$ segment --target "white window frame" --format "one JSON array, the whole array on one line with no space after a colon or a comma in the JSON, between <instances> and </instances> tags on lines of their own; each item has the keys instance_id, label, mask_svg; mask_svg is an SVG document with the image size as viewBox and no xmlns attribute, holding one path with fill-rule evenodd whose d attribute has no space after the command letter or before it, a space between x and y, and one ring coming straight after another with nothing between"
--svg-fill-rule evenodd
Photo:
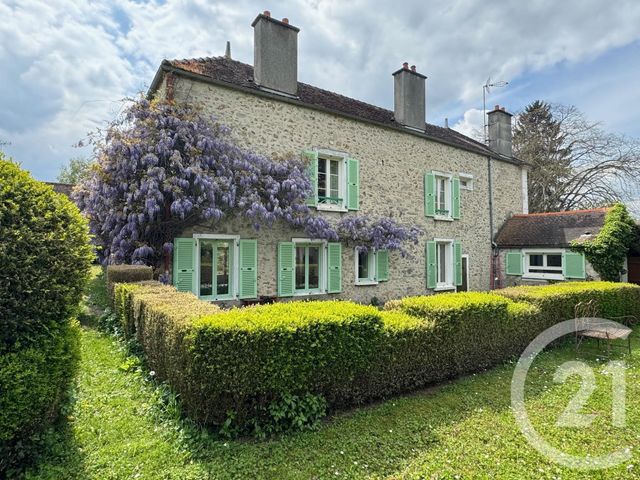
<instances>
[{"instance_id":1,"label":"white window frame","mask_svg":"<svg viewBox=\"0 0 640 480\"><path fill-rule=\"evenodd\" d=\"M460 185L461 190L466 190L473 191L474 187L474 179L473 175L466 173L459 173ZM462 183L465 182L465 184Z\"/></svg>"},{"instance_id":2,"label":"white window frame","mask_svg":"<svg viewBox=\"0 0 640 480\"><path fill-rule=\"evenodd\" d=\"M454 276L454 239L433 238L436 245L436 287L433 289L436 291L455 290L456 288ZM439 246L442 244L447 245L445 253L447 257L445 260L445 265L449 267L445 272L445 282L440 282L440 250Z\"/></svg>"},{"instance_id":3,"label":"white window frame","mask_svg":"<svg viewBox=\"0 0 640 480\"><path fill-rule=\"evenodd\" d=\"M368 258L369 266L368 264L369 276L367 279L360 279L358 274L359 270L359 260L358 249L354 247L354 263L355 281L355 285L361 286L372 285L376 285L379 283L377 279L377 253L371 249L368 250Z\"/></svg>"},{"instance_id":4,"label":"white window frame","mask_svg":"<svg viewBox=\"0 0 640 480\"><path fill-rule=\"evenodd\" d=\"M564 255L565 249L551 248L547 248L545 249L530 249L522 250L524 266L523 271L523 278L528 279L557 280L566 280L563 273L564 269ZM547 261L547 255L561 255L561 267L551 267L560 269L560 273L550 273L530 272L530 268L538 269L545 268ZM530 255L543 255L543 267L530 267Z\"/></svg>"},{"instance_id":5,"label":"white window frame","mask_svg":"<svg viewBox=\"0 0 640 480\"><path fill-rule=\"evenodd\" d=\"M453 175L450 173L434 171L433 173L435 180L435 214L434 219L437 220L453 221L452 214L452 205L451 196ZM438 213L439 209L440 187L440 180L445 180L444 184L445 188L445 202L444 206L448 213L445 215Z\"/></svg>"},{"instance_id":6,"label":"white window frame","mask_svg":"<svg viewBox=\"0 0 640 480\"><path fill-rule=\"evenodd\" d=\"M233 253L231 271L233 275L232 290L230 297L233 299L237 299L239 294L239 278L240 274L239 263L239 249L240 235L213 234L203 234L192 234L196 242L195 249L195 274L198 299L200 296L200 276L201 272L200 259L200 239L221 240L231 240L233 244ZM229 299L222 299L218 300L214 299L210 301L229 301Z\"/></svg>"},{"instance_id":7,"label":"white window frame","mask_svg":"<svg viewBox=\"0 0 640 480\"><path fill-rule=\"evenodd\" d=\"M294 265L294 291L293 296L303 297L315 295L322 295L327 294L327 285L328 277L327 273L328 269L328 243L326 240L309 238L293 238L291 240L294 245L294 260L296 255L295 251L297 244L320 245L320 255L319 262L320 266L319 271L320 276L319 281L319 291L315 292L301 291L297 291L295 287L295 262Z\"/></svg>"},{"instance_id":8,"label":"white window frame","mask_svg":"<svg viewBox=\"0 0 640 480\"><path fill-rule=\"evenodd\" d=\"M466 279L467 291L471 291L470 284L470 269L469 267L470 263L470 259L469 254L462 254L461 257L461 262L463 262L466 258L466 263L467 267L466 272ZM456 291L458 291L458 286L456 286ZM461 267L462 269L462 265L461 263ZM455 269L455 264L454 267Z\"/></svg>"},{"instance_id":9,"label":"white window frame","mask_svg":"<svg viewBox=\"0 0 640 480\"><path fill-rule=\"evenodd\" d=\"M320 163L321 159L339 161L338 183L338 194L342 201L340 204L327 204L321 203L318 196L317 210L347 212L347 163L348 153L327 149L316 149L318 156L318 169L316 182L319 182L319 165ZM318 183L316 186L316 191L318 191Z\"/></svg>"}]
</instances>

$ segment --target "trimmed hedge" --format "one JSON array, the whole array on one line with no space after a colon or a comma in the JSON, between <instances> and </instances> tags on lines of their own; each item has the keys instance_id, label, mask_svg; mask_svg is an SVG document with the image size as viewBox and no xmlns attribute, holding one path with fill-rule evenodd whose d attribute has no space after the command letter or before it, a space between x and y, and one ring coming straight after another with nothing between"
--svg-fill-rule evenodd
<instances>
[{"instance_id":1,"label":"trimmed hedge","mask_svg":"<svg viewBox=\"0 0 640 480\"><path fill-rule=\"evenodd\" d=\"M567 296L571 288L560 289L556 294L527 293L529 288L503 293L463 293L407 298L387 304L384 311L344 301L291 302L241 308L217 313L206 310L217 308L156 282L140 284L118 284L115 289L117 310L130 335L135 335L143 346L150 366L161 379L167 380L180 395L186 412L197 421L229 428L230 417L238 431L248 431L251 425L264 424L264 416L270 407L283 399L312 395L325 398L332 409L357 404L425 386L432 383L489 367L519 354L538 333L564 318L556 315L557 310L543 313L542 308L556 304L532 301L514 301L540 296L569 304L583 299L579 293ZM637 310L638 287L593 284L590 291L582 283L583 291L603 299L616 297L616 313L627 314Z\"/></svg>"},{"instance_id":2,"label":"trimmed hedge","mask_svg":"<svg viewBox=\"0 0 640 480\"><path fill-rule=\"evenodd\" d=\"M86 222L75 205L63 195L55 193L51 187L35 180L15 164L4 160L0 152L0 479L6 469L25 466L31 455L39 430L48 426L57 413L66 391L73 381L78 359L78 330L71 320L79 313L79 305L88 277L93 254L90 244Z\"/></svg>"},{"instance_id":3,"label":"trimmed hedge","mask_svg":"<svg viewBox=\"0 0 640 480\"><path fill-rule=\"evenodd\" d=\"M106 283L110 298L113 298L113 287L115 283L131 283L153 280L153 270L151 266L139 265L123 265L108 265L106 268Z\"/></svg>"}]
</instances>

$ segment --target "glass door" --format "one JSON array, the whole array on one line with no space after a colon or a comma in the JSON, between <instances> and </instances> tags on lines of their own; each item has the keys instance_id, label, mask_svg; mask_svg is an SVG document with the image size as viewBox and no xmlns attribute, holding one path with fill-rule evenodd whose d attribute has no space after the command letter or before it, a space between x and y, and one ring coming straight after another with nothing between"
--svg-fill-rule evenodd
<instances>
[{"instance_id":1,"label":"glass door","mask_svg":"<svg viewBox=\"0 0 640 480\"><path fill-rule=\"evenodd\" d=\"M223 300L233 298L233 279L232 270L233 244L232 240L201 239L199 243L200 247L199 256L199 296L204 299L213 300Z\"/></svg>"}]
</instances>

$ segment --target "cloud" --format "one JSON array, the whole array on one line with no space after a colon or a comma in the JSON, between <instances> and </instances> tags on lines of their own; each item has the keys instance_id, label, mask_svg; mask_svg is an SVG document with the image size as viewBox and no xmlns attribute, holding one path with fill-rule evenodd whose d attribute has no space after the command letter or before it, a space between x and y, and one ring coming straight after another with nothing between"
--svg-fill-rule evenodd
<instances>
[{"instance_id":1,"label":"cloud","mask_svg":"<svg viewBox=\"0 0 640 480\"><path fill-rule=\"evenodd\" d=\"M484 137L483 128L484 128L483 121L483 111L480 109L470 109L465 111L462 118L451 127L453 129L469 137L482 142Z\"/></svg>"},{"instance_id":2,"label":"cloud","mask_svg":"<svg viewBox=\"0 0 640 480\"><path fill-rule=\"evenodd\" d=\"M391 73L405 61L418 65L418 70L427 75L427 120L440 124L443 117L460 118L454 128L469 134L483 122L477 119L483 83L490 74L494 79L517 80L557 65L578 65L597 60L603 54L640 40L640 3L630 0L607 4L594 0L518 2L489 2L483 1L443 2L412 0L406 2L317 0L284 0L273 6L272 14L277 18L287 17L299 28L299 78L303 81L391 109L393 100ZM253 32L249 24L264 5L252 0L216 2L204 0L178 0L156 1L118 0L100 3L83 0L5 0L0 6L0 62L0 83L8 88L1 89L0 139L13 142L8 150L39 178L53 179L63 161L79 153L69 147L87 132L113 117L120 107L119 100L148 87L162 59L222 55L226 41L231 40L233 58L253 63ZM627 122L637 122L637 114L626 113Z\"/></svg>"}]
</instances>

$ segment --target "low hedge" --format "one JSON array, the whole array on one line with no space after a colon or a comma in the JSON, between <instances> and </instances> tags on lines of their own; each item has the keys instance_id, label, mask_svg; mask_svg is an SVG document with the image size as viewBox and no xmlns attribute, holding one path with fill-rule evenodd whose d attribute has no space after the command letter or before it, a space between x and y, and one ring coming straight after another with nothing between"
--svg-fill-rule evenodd
<instances>
[{"instance_id":1,"label":"low hedge","mask_svg":"<svg viewBox=\"0 0 640 480\"><path fill-rule=\"evenodd\" d=\"M384 311L344 301L279 303L217 312L216 307L156 282L140 284L117 284L115 291L117 309L130 335L135 335L143 346L150 366L161 379L167 380L180 395L186 412L197 421L227 428L231 417L240 430L259 420L274 402L311 395L324 398L332 409L357 404L418 388L432 383L489 367L521 353L524 348L538 333L564 318L542 309L564 302L569 310L569 303L583 300L580 294L569 294L570 288L558 290L557 294L530 292L528 288L497 293L463 293L407 298L387 304ZM588 294L616 303L616 313L627 314L637 308L637 294L640 288L594 284ZM542 302L534 300L539 297L548 299Z\"/></svg>"},{"instance_id":2,"label":"low hedge","mask_svg":"<svg viewBox=\"0 0 640 480\"><path fill-rule=\"evenodd\" d=\"M153 279L153 271L152 267L143 265L108 265L106 268L106 283L110 298L113 298L113 287L115 283L132 283L136 282L149 281Z\"/></svg>"}]
</instances>

